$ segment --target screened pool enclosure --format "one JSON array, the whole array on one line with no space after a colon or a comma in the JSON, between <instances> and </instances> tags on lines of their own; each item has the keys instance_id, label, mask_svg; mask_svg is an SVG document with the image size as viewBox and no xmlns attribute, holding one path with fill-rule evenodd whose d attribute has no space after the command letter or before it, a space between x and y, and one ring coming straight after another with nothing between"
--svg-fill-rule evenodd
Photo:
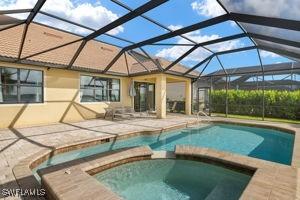
<instances>
[{"instance_id":1,"label":"screened pool enclosure","mask_svg":"<svg viewBox=\"0 0 300 200\"><path fill-rule=\"evenodd\" d=\"M210 114L214 114L226 116L231 115L242 115L254 117L258 117L262 119L266 117L299 120L300 114L300 69L299 71L300 64L292 62L290 63L284 63L268 65L264 66L264 72L259 72L260 66L254 66L239 68L234 68L228 69L226 74L221 70L202 76L198 81L194 82L194 97L193 106L194 112L201 111L206 111Z\"/></svg>"},{"instance_id":2,"label":"screened pool enclosure","mask_svg":"<svg viewBox=\"0 0 300 200\"><path fill-rule=\"evenodd\" d=\"M0 10L0 37L5 38L5 42L0 43L0 61L89 72L127 77L138 76L159 73L164 73L193 79L193 107L195 111L202 110L213 113L244 115L281 118L296 119L300 118L300 52L300 23L299 4L298 0L278 1L280 0L268 1L226 0L215 0L219 10L218 14L208 15L204 18L185 20L180 26L174 27L178 20L185 18L190 11L190 5L193 1L184 2L180 0L155 0L149 1L143 0L137 1L101 0L101 6L111 8L116 15L112 19L98 24L80 20L76 15L60 14L55 10L57 1L51 0L35 0L28 4L22 4ZM223 61L224 57L230 55L231 59L243 61L243 54L256 55L256 64L241 66L230 66ZM107 58L105 65L99 65L99 54L110 49L98 48L98 41L110 45L118 49L117 53L112 57ZM65 40L61 40L56 35L46 32L36 38L32 31L40 26L52 27L65 33ZM138 71L131 69L120 70L117 63L121 59L128 62L128 57L134 59L142 68ZM265 63L263 57L266 51L288 59L286 63ZM162 55L164 48L170 48L177 53L171 57L166 56L167 64L162 65L157 56ZM197 40L195 34L210 32L215 30L218 37L209 37L205 40ZM42 45L49 37L57 37L57 43ZM230 32L224 32L220 31L226 26L234 30ZM178 5L182 5L178 13L174 14L175 1L178 10ZM54 52L60 52L61 57L53 57ZM175 69L177 65L184 66L180 71ZM138 24L143 24L145 28L138 28ZM190 62L185 59L189 57L193 57ZM236 41L240 41L239 45L233 45ZM222 44L227 48L218 48ZM282 2L287 5L282 7Z\"/></svg>"}]
</instances>

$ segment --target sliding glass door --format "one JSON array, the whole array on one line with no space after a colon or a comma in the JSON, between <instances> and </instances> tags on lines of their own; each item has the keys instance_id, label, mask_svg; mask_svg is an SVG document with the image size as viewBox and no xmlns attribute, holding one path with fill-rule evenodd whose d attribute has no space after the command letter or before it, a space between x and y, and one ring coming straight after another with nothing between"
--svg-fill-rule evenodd
<instances>
[{"instance_id":1,"label":"sliding glass door","mask_svg":"<svg viewBox=\"0 0 300 200\"><path fill-rule=\"evenodd\" d=\"M136 91L136 95L134 98L134 108L136 112L143 112L151 110L155 110L155 85L151 83L149 83L135 82L134 86Z\"/></svg>"}]
</instances>

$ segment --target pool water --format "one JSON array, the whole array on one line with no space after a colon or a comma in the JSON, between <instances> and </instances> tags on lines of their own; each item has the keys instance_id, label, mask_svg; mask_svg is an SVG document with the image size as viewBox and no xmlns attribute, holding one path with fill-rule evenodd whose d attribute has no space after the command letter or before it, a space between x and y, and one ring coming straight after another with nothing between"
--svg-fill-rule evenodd
<instances>
[{"instance_id":1,"label":"pool water","mask_svg":"<svg viewBox=\"0 0 300 200\"><path fill-rule=\"evenodd\" d=\"M189 145L202 147L206 147L253 157L275 162L290 165L292 159L294 139L294 135L280 131L269 129L243 126L223 124L215 124L200 128L190 128L177 130L156 135L143 136L139 136L127 139L114 141L64 153L55 156L44 162L35 169L33 170L36 174L36 170L45 167L96 154L126 147L149 145L153 150L166 150L173 151L176 145Z\"/></svg>"},{"instance_id":2,"label":"pool water","mask_svg":"<svg viewBox=\"0 0 300 200\"><path fill-rule=\"evenodd\" d=\"M97 180L115 192L121 197L127 200L134 200L138 199L149 200L189 200L198 199L215 200L222 199L231 200L238 199L247 185L251 177L251 176L224 168L209 164L195 161L161 159L163 160L147 160L124 164L104 171L94 175Z\"/></svg>"}]
</instances>

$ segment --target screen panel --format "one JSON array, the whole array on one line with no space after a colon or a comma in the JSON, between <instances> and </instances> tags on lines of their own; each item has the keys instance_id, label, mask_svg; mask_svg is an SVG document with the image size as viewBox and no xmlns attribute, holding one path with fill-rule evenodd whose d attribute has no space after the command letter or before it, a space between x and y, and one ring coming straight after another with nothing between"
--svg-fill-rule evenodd
<instances>
[{"instance_id":1,"label":"screen panel","mask_svg":"<svg viewBox=\"0 0 300 200\"><path fill-rule=\"evenodd\" d=\"M25 40L21 58L26 57L55 47L72 42L80 39L82 37L76 36L78 35L71 34L49 27L42 25L37 24L32 22L29 26Z\"/></svg>"},{"instance_id":2,"label":"screen panel","mask_svg":"<svg viewBox=\"0 0 300 200\"><path fill-rule=\"evenodd\" d=\"M0 25L9 25L19 23L23 20L27 19L27 18L29 14L30 13L24 13L20 14L12 14L4 15L0 15Z\"/></svg>"},{"instance_id":3,"label":"screen panel","mask_svg":"<svg viewBox=\"0 0 300 200\"><path fill-rule=\"evenodd\" d=\"M295 47L287 46L288 45L279 44L272 42L261 40L256 40L257 44L263 46L269 47L271 52L273 48L275 53L276 53L276 50L280 50L283 51L281 55L290 57L291 58L300 59L300 49ZM290 54L289 53L289 52L293 53L292 55Z\"/></svg>"},{"instance_id":4,"label":"screen panel","mask_svg":"<svg viewBox=\"0 0 300 200\"><path fill-rule=\"evenodd\" d=\"M81 67L91 68L93 69L104 70L114 57L119 53L120 49L116 47L103 43L96 41L92 40L88 42L87 43L74 63L74 66Z\"/></svg>"},{"instance_id":5,"label":"screen panel","mask_svg":"<svg viewBox=\"0 0 300 200\"><path fill-rule=\"evenodd\" d=\"M65 31L82 36L88 35L89 34L93 32L93 31L83 28L80 27L63 21L47 16L39 13L40 14L37 14L33 21L49 27L56 28Z\"/></svg>"},{"instance_id":6,"label":"screen panel","mask_svg":"<svg viewBox=\"0 0 300 200\"><path fill-rule=\"evenodd\" d=\"M43 12L45 12L79 24L81 24L90 28L97 30L101 28L123 16L129 12L125 10L108 0L102 0L98 2L88 1L71 1L51 0L47 0L41 10ZM61 22L53 22L53 19L49 18L48 19L45 15L41 16L41 15L36 18L42 23L48 22L50 26L67 29L72 32L85 35L91 33L91 31L77 27L68 23ZM112 34L116 34L122 31L124 29L121 27L117 27L111 31Z\"/></svg>"},{"instance_id":7,"label":"screen panel","mask_svg":"<svg viewBox=\"0 0 300 200\"><path fill-rule=\"evenodd\" d=\"M6 10L23 9L32 9L34 7L38 0L33 0L27 1L23 0L19 1L11 0L3 0L5 1L0 1L0 10Z\"/></svg>"},{"instance_id":8,"label":"screen panel","mask_svg":"<svg viewBox=\"0 0 300 200\"><path fill-rule=\"evenodd\" d=\"M80 42L77 42L72 44L61 48L38 55L28 58L28 60L42 62L50 64L67 66L74 55L80 44Z\"/></svg>"},{"instance_id":9,"label":"screen panel","mask_svg":"<svg viewBox=\"0 0 300 200\"><path fill-rule=\"evenodd\" d=\"M201 73L201 75L203 74L205 69L207 68L209 63L210 63L210 60L207 60L207 61L198 66L196 69L188 73L190 75L194 75L199 76ZM200 63L198 61L198 63L189 67L191 68L197 65L198 64Z\"/></svg>"},{"instance_id":10,"label":"screen panel","mask_svg":"<svg viewBox=\"0 0 300 200\"><path fill-rule=\"evenodd\" d=\"M255 15L280 18L295 20L300 20L300 15L299 11L300 9L300 5L298 0L288 0L284 1L280 0L265 1L257 0L220 0L221 2L226 8L229 12L233 12L238 13Z\"/></svg>"},{"instance_id":11,"label":"screen panel","mask_svg":"<svg viewBox=\"0 0 300 200\"><path fill-rule=\"evenodd\" d=\"M128 0L115 0L113 1L118 1L128 6L133 9L135 9L139 7L148 2L150 1L148 0L140 0L136 1Z\"/></svg>"},{"instance_id":12,"label":"screen panel","mask_svg":"<svg viewBox=\"0 0 300 200\"><path fill-rule=\"evenodd\" d=\"M216 43L211 45L207 45L206 47L211 50L215 52L220 52L235 49L249 46L253 46L253 44L250 40L249 38L243 37L245 38L236 39L228 41Z\"/></svg>"},{"instance_id":13,"label":"screen panel","mask_svg":"<svg viewBox=\"0 0 300 200\"><path fill-rule=\"evenodd\" d=\"M205 6L210 2L206 0L197 1L193 0L184 0L186 1L178 0L172 0L165 3L153 10L147 12L147 16L148 16L164 24L164 25L176 27L177 26L182 26L182 27L194 24L199 22L205 20L225 14L225 11L216 3L213 5L216 12L210 12Z\"/></svg>"},{"instance_id":14,"label":"screen panel","mask_svg":"<svg viewBox=\"0 0 300 200\"><path fill-rule=\"evenodd\" d=\"M252 33L269 36L272 37L279 38L292 41L300 41L300 32L298 31L284 29L272 27L270 27L258 25L246 23L241 23L241 24L245 29L247 32Z\"/></svg>"},{"instance_id":15,"label":"screen panel","mask_svg":"<svg viewBox=\"0 0 300 200\"><path fill-rule=\"evenodd\" d=\"M17 58L21 42L22 35L23 33L24 25L20 25L13 28L8 29L6 30L0 31L0 54L1 56Z\"/></svg>"},{"instance_id":16,"label":"screen panel","mask_svg":"<svg viewBox=\"0 0 300 200\"><path fill-rule=\"evenodd\" d=\"M259 66L254 68L250 70L253 71L261 71L260 66L260 64L258 54L256 49L252 49L254 50L241 51L227 54L219 55L219 58L224 68L227 70L228 74L238 73L242 73L239 71L243 71L243 69L247 68L250 66Z\"/></svg>"},{"instance_id":17,"label":"screen panel","mask_svg":"<svg viewBox=\"0 0 300 200\"><path fill-rule=\"evenodd\" d=\"M137 42L138 42L161 35L166 33L165 29L162 28L156 25L141 17L137 17L127 22L122 25L123 29L123 31L118 34L118 36L122 37L136 43Z\"/></svg>"}]
</instances>

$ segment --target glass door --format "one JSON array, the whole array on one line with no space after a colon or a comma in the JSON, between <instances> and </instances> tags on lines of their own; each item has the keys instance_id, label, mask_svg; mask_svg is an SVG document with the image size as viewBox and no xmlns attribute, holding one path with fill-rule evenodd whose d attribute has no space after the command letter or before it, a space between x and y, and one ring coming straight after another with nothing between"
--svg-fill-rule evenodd
<instances>
[{"instance_id":1,"label":"glass door","mask_svg":"<svg viewBox=\"0 0 300 200\"><path fill-rule=\"evenodd\" d=\"M198 102L197 111L203 111L207 113L209 113L210 101L210 88L198 88L198 92L197 96Z\"/></svg>"},{"instance_id":2,"label":"glass door","mask_svg":"<svg viewBox=\"0 0 300 200\"><path fill-rule=\"evenodd\" d=\"M134 86L136 91L136 95L134 98L134 108L136 112L143 112L151 110L155 110L155 85L151 83L147 83L135 82Z\"/></svg>"}]
</instances>

